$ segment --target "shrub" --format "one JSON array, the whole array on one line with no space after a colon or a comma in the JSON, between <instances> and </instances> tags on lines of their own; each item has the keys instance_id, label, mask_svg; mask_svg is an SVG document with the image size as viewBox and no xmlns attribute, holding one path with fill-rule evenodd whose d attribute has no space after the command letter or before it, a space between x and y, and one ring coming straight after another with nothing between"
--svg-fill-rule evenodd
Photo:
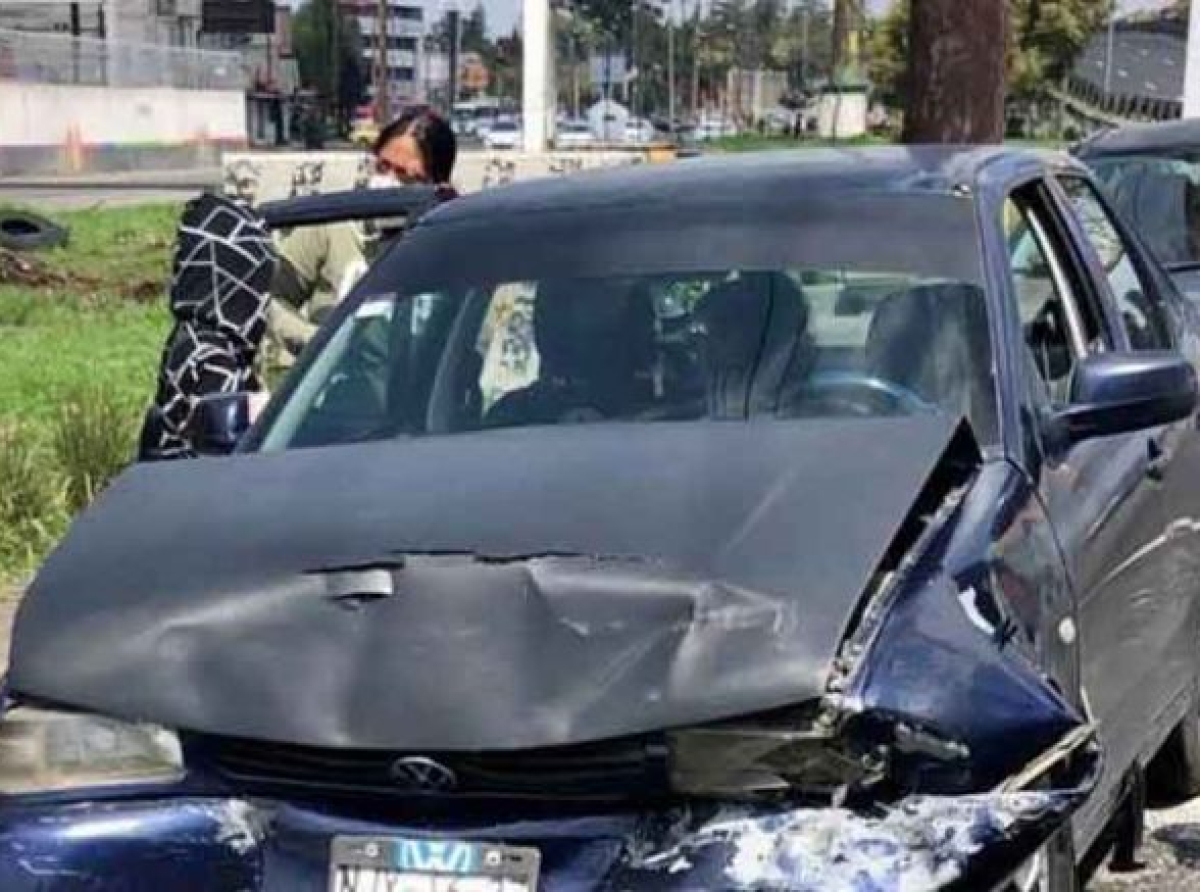
<instances>
[{"instance_id":1,"label":"shrub","mask_svg":"<svg viewBox=\"0 0 1200 892\"><path fill-rule=\"evenodd\" d=\"M65 480L48 453L30 433L28 429L13 423L0 423L0 565L16 568L20 573L29 570L63 533L69 520Z\"/></svg>"},{"instance_id":2,"label":"shrub","mask_svg":"<svg viewBox=\"0 0 1200 892\"><path fill-rule=\"evenodd\" d=\"M83 509L133 458L138 427L137 411L113 397L110 391L90 385L74 387L60 403L51 424L50 435L53 451L66 482L67 507L72 514Z\"/></svg>"}]
</instances>

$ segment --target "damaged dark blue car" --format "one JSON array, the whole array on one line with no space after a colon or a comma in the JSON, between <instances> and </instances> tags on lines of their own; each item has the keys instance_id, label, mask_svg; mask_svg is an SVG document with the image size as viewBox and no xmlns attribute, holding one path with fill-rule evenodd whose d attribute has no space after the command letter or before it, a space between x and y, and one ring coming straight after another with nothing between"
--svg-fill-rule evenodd
<instances>
[{"instance_id":1,"label":"damaged dark blue car","mask_svg":"<svg viewBox=\"0 0 1200 892\"><path fill-rule=\"evenodd\" d=\"M450 203L428 214L372 267L232 454L131 468L82 516L33 582L18 616L0 736L0 889L435 890L1070 890L1107 852L1132 857L1148 783L1181 795L1200 789L1197 663L1200 501L1195 313L1074 162L1062 156L998 150L890 149L700 161L504 188Z\"/></svg>"}]
</instances>

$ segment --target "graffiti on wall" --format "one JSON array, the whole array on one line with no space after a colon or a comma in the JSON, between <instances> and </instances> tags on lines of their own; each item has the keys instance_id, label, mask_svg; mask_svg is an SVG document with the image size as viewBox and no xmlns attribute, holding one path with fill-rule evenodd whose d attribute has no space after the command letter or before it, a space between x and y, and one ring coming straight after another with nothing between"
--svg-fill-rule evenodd
<instances>
[{"instance_id":1,"label":"graffiti on wall","mask_svg":"<svg viewBox=\"0 0 1200 892\"><path fill-rule=\"evenodd\" d=\"M365 187L374 169L372 157L358 152L296 153L239 152L225 154L223 161L225 193L252 203ZM479 153L460 156L454 180L459 192L468 193L547 176L566 176L591 169L642 164L646 159L641 152L579 152L529 156L512 153Z\"/></svg>"}]
</instances>

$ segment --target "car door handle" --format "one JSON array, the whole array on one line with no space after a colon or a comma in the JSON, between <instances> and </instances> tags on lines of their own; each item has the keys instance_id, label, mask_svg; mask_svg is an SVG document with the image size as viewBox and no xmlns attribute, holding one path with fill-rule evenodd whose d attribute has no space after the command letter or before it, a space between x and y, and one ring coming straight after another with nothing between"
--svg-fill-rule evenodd
<instances>
[{"instance_id":1,"label":"car door handle","mask_svg":"<svg viewBox=\"0 0 1200 892\"><path fill-rule=\"evenodd\" d=\"M1160 482L1164 479L1168 463L1168 458L1160 442L1155 438L1148 439L1146 476L1154 482Z\"/></svg>"}]
</instances>

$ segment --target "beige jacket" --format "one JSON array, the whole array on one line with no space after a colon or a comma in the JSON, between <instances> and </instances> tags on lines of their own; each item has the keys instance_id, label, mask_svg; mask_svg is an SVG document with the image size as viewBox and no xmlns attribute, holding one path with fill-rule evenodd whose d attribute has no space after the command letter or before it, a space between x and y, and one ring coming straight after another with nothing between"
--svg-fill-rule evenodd
<instances>
[{"instance_id":1,"label":"beige jacket","mask_svg":"<svg viewBox=\"0 0 1200 892\"><path fill-rule=\"evenodd\" d=\"M271 289L272 299L268 308L268 333L265 357L268 372L290 367L331 309L346 295L367 269L370 255L370 244L362 226L354 221L319 226L300 227L277 234L276 239L280 259Z\"/></svg>"}]
</instances>

